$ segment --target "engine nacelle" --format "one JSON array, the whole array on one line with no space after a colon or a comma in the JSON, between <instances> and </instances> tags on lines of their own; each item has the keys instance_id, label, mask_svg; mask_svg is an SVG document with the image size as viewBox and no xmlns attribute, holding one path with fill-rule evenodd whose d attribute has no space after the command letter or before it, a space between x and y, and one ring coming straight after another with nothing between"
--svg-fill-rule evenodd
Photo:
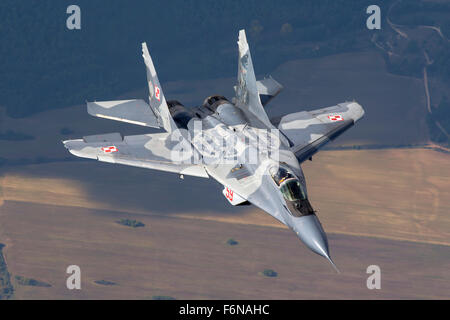
<instances>
[{"instance_id":1,"label":"engine nacelle","mask_svg":"<svg viewBox=\"0 0 450 320\"><path fill-rule=\"evenodd\" d=\"M217 109L220 105L225 104L230 104L230 103L224 96L218 95L214 95L205 99L202 105L202 107L208 109L213 112L216 112Z\"/></svg>"},{"instance_id":2,"label":"engine nacelle","mask_svg":"<svg viewBox=\"0 0 450 320\"><path fill-rule=\"evenodd\" d=\"M193 118L197 118L197 117L193 111L187 108L178 101L176 100L168 100L167 103L169 110L170 113L174 121L180 129L181 128L187 129L187 125L189 121Z\"/></svg>"}]
</instances>

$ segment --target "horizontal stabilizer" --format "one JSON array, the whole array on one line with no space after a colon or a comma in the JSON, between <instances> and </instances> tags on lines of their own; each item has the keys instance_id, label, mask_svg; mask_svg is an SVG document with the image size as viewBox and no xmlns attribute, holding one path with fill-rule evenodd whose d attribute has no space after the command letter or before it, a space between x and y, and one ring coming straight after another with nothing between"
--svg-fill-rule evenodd
<instances>
[{"instance_id":1,"label":"horizontal stabilizer","mask_svg":"<svg viewBox=\"0 0 450 320\"><path fill-rule=\"evenodd\" d=\"M264 107L267 104L275 97L280 93L283 88L283 86L271 77L260 80L256 82L257 88L261 102L261 103Z\"/></svg>"},{"instance_id":2,"label":"horizontal stabilizer","mask_svg":"<svg viewBox=\"0 0 450 320\"><path fill-rule=\"evenodd\" d=\"M150 127L159 128L158 120L148 104L143 100L140 99L136 100L124 100L112 101L90 102L87 103L87 107L88 113L94 116L138 125Z\"/></svg>"}]
</instances>

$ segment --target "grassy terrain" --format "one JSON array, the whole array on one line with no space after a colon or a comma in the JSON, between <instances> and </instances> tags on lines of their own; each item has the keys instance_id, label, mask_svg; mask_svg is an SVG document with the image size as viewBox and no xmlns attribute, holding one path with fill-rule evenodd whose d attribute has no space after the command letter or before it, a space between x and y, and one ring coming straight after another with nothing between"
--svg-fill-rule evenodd
<instances>
[{"instance_id":1,"label":"grassy terrain","mask_svg":"<svg viewBox=\"0 0 450 320\"><path fill-rule=\"evenodd\" d=\"M312 205L317 209L326 229L331 232L363 234L373 236L382 235L396 239L425 241L448 244L450 225L448 214L450 208L449 191L450 177L447 171L450 155L424 149L393 149L389 150L324 151L303 165ZM167 214L240 223L247 223L249 219L253 224L279 226L278 222L254 209L229 206L218 184L209 179L186 177L183 181L173 174L135 168L90 162L56 163L9 168L1 180L4 200L20 201L53 204L140 213L163 212ZM370 222L382 220L382 225ZM342 219L349 221L343 225Z\"/></svg>"},{"instance_id":2,"label":"grassy terrain","mask_svg":"<svg viewBox=\"0 0 450 320\"><path fill-rule=\"evenodd\" d=\"M450 283L448 272L450 248L444 246L367 237L333 234L329 235L333 256L342 273L338 275L325 260L308 251L289 230L277 228L199 220L153 215L140 218L152 225L154 229L124 229L110 221L118 216L115 212L14 202L7 202L2 209L9 213L2 218L10 229L8 233L14 240L7 254L10 273L25 272L53 284L50 288L17 286L14 297L18 299L41 298L73 299L78 298L141 299L154 296L169 296L179 299L301 299L334 298L342 299L357 298L448 298ZM75 263L82 269L82 290L70 291L65 288L65 267ZM382 291L372 291L365 287L366 267L372 264L380 265L382 272ZM222 239L229 235L242 239L238 247L225 246ZM113 286L99 285L94 281L104 277L117 284ZM277 277L266 277L261 275L262 270L276 269ZM29 228L32 222L32 236L24 237L19 228ZM44 221L49 219L56 222L50 229Z\"/></svg>"},{"instance_id":3,"label":"grassy terrain","mask_svg":"<svg viewBox=\"0 0 450 320\"><path fill-rule=\"evenodd\" d=\"M276 69L272 76L285 86L281 95L274 100L268 108L271 113L277 115L304 110L309 110L332 105L341 102L355 100L365 108L365 118L358 124L338 139L335 144L397 144L422 143L428 140L425 117L426 113L425 100L422 81L416 79L392 75L387 72L383 58L379 54L373 52L351 53L325 57L318 59L306 59L287 62Z\"/></svg>"},{"instance_id":4,"label":"grassy terrain","mask_svg":"<svg viewBox=\"0 0 450 320\"><path fill-rule=\"evenodd\" d=\"M245 209L228 207L220 192L211 191L211 182L177 185L175 175L159 175L152 171L106 166L89 171L90 163L46 164L12 168L3 174L1 182L4 204L0 208L0 242L5 243L4 253L11 275L25 275L53 285L49 288L17 286L14 298L147 298L155 296L170 296L178 299L275 298L287 299L308 298L447 298L450 287L449 198L450 178L447 173L449 155L425 149L325 151L304 165L310 198L328 234L332 256L343 274L337 275L324 259L309 252L291 232L268 215L251 207ZM82 290L74 292L65 288L65 268L71 264L81 265L83 275ZM382 291L369 291L365 286L367 265L378 264L382 270ZM174 198L185 187L190 189L190 197L206 199L203 205L186 205L186 200L180 200L180 206L157 204ZM142 228L124 228L115 222L120 219L140 220L148 227ZM273 278L260 276L265 269L273 269L279 275ZM223 239L238 239L239 245L230 247ZM97 285L100 278L117 284L113 286ZM179 190L169 194L165 191L178 185Z\"/></svg>"}]
</instances>

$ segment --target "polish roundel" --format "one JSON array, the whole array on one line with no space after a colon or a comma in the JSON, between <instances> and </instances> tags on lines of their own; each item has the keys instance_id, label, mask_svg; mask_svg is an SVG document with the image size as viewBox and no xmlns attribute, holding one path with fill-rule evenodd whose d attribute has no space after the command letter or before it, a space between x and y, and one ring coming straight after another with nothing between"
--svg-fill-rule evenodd
<instances>
[{"instance_id":1,"label":"polish roundel","mask_svg":"<svg viewBox=\"0 0 450 320\"><path fill-rule=\"evenodd\" d=\"M337 121L342 121L345 119L340 115L329 115L328 117L330 121L334 122Z\"/></svg>"},{"instance_id":2,"label":"polish roundel","mask_svg":"<svg viewBox=\"0 0 450 320\"><path fill-rule=\"evenodd\" d=\"M105 153L111 153L116 152L118 151L117 147L113 146L109 146L107 147L102 147L101 150Z\"/></svg>"},{"instance_id":3,"label":"polish roundel","mask_svg":"<svg viewBox=\"0 0 450 320\"><path fill-rule=\"evenodd\" d=\"M158 101L160 101L160 89L159 87L155 85L155 96Z\"/></svg>"}]
</instances>

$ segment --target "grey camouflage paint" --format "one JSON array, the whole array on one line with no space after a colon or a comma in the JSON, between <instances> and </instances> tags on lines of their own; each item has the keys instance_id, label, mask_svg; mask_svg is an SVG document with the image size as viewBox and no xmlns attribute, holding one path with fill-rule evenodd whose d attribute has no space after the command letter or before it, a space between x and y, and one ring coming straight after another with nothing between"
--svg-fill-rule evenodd
<instances>
[{"instance_id":1,"label":"grey camouflage paint","mask_svg":"<svg viewBox=\"0 0 450 320\"><path fill-rule=\"evenodd\" d=\"M333 106L312 111L304 111L285 115L275 122L269 120L261 102L263 95L266 103L281 91L282 86L271 78L256 81L249 49L244 30L240 30L238 44L239 50L238 79L233 102L223 101L215 111L196 109L203 115L189 119L186 129L178 128L172 118L145 42L142 47L149 88L149 106L143 100L112 101L88 103L88 112L93 115L110 119L148 126L161 126L167 132L123 137L119 133L89 136L82 139L63 141L65 147L76 156L107 162L159 170L207 178L211 177L243 199L255 205L292 229L305 244L314 252L326 258L334 265L330 257L326 235L316 215L294 216L288 208L287 203L278 186L268 173L269 168L282 164L291 170L307 195L306 182L300 163L306 160L327 143L355 124L364 114L363 108L357 102L345 102ZM269 130L278 129L272 139L267 139ZM256 156L253 161L246 161L248 153Z\"/></svg>"}]
</instances>

